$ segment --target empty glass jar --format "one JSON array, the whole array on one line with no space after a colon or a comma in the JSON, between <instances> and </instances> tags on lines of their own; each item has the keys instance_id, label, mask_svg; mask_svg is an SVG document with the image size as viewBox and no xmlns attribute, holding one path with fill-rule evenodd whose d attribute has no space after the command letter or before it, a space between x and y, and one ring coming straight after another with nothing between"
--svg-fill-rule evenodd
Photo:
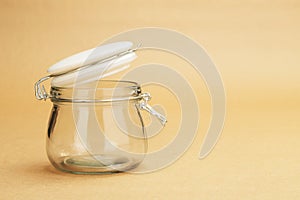
<instances>
[{"instance_id":1,"label":"empty glass jar","mask_svg":"<svg viewBox=\"0 0 300 200\"><path fill-rule=\"evenodd\" d=\"M46 146L48 157L53 166L60 170L73 173L110 173L130 170L142 162L147 150L147 138L142 117L140 111L142 109L146 110L160 119L162 123L166 122L165 118L154 110L146 103L150 98L149 94L141 92L141 88L137 83L128 81L98 81L83 86L73 87L56 87L52 86L49 95L41 90L38 82L37 85L37 95L42 99L50 98L53 104L48 126Z\"/></svg>"}]
</instances>

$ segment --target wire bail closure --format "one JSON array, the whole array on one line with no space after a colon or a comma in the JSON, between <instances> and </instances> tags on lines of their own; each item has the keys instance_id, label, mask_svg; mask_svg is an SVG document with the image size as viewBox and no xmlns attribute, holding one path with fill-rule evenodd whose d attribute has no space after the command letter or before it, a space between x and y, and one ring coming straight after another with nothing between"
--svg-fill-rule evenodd
<instances>
[{"instance_id":1,"label":"wire bail closure","mask_svg":"<svg viewBox=\"0 0 300 200\"><path fill-rule=\"evenodd\" d=\"M151 100L151 96L150 93L142 93L139 95L143 98L142 99L139 104L139 108L148 112L152 115L158 118L163 126L167 123L167 121L166 117L161 114L158 112L152 107L148 104L148 101Z\"/></svg>"},{"instance_id":2,"label":"wire bail closure","mask_svg":"<svg viewBox=\"0 0 300 200\"><path fill-rule=\"evenodd\" d=\"M75 68L61 73L55 74L51 74L40 79L35 83L34 88L36 99L45 101L50 98L51 98L51 95L47 93L45 87L42 83L45 81L49 80L51 78L71 73L83 69L88 68L91 64L88 64L90 65L86 65ZM166 117L161 114L151 107L147 102L151 99L151 95L148 93L139 93L137 97L134 98L139 99L140 99L140 101L138 105L140 109L144 110L148 112L152 115L159 119L160 123L163 125L165 125L167 121ZM138 44L136 48L128 50L104 59L96 62L92 64L98 63L100 64L114 59L124 55L130 53L137 51L141 46L141 42L140 44Z\"/></svg>"},{"instance_id":3,"label":"wire bail closure","mask_svg":"<svg viewBox=\"0 0 300 200\"><path fill-rule=\"evenodd\" d=\"M35 91L35 95L38 100L45 100L51 97L50 96L48 93L47 93L45 88L43 84L42 86L41 83L51 78L50 74L49 76L44 77L37 81L34 86Z\"/></svg>"},{"instance_id":4,"label":"wire bail closure","mask_svg":"<svg viewBox=\"0 0 300 200\"><path fill-rule=\"evenodd\" d=\"M45 100L49 98L50 98L50 96L46 91L44 85L41 85L41 83L51 78L59 76L64 75L78 71L84 69L88 68L92 65L96 63L100 64L105 62L110 61L122 56L136 51L141 47L141 43L139 43L136 47L120 53L109 57L93 63L91 63L87 65L80 66L76 68L60 73L55 74L51 74L40 79L34 84L35 95L38 100Z\"/></svg>"}]
</instances>

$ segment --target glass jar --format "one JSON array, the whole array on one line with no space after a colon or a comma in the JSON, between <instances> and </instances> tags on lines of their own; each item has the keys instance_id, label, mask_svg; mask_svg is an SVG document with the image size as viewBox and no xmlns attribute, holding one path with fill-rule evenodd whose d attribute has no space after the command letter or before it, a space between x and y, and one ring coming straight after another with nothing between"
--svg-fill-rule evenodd
<instances>
[{"instance_id":1,"label":"glass jar","mask_svg":"<svg viewBox=\"0 0 300 200\"><path fill-rule=\"evenodd\" d=\"M138 165L142 162L147 150L147 138L140 109L146 110L160 119L162 123L166 122L165 118L154 110L146 103L150 98L149 93L142 93L140 87L137 83L128 81L100 81L76 87L56 87L52 86L49 95L38 86L42 80L36 84L36 92L37 98L42 99L50 98L53 104L48 126L46 146L48 157L53 166L62 171L74 173L110 173L130 170Z\"/></svg>"}]
</instances>

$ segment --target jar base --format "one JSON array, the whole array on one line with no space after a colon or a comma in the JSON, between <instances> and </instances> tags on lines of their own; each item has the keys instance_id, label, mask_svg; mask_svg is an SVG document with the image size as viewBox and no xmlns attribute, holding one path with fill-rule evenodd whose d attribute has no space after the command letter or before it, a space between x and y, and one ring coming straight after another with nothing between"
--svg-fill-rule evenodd
<instances>
[{"instance_id":1,"label":"jar base","mask_svg":"<svg viewBox=\"0 0 300 200\"><path fill-rule=\"evenodd\" d=\"M117 156L111 155L92 155L94 156L86 155L80 155L76 156L72 156L62 157L58 163L52 163L55 167L62 171L77 174L106 174L117 173L127 171L136 167L140 164L140 161L137 161L137 160L124 157Z\"/></svg>"}]
</instances>

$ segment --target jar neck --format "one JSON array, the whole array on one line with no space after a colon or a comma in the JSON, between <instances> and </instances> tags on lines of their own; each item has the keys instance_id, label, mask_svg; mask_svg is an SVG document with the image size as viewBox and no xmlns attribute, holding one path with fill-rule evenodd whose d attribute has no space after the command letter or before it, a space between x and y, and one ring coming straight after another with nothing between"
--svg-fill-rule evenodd
<instances>
[{"instance_id":1,"label":"jar neck","mask_svg":"<svg viewBox=\"0 0 300 200\"><path fill-rule=\"evenodd\" d=\"M81 103L106 102L123 101L127 101L133 99L140 99L141 87L137 83L128 81L101 80L101 81L94 82L87 84L78 86L70 87L60 87L52 86L50 92L50 98L52 102L60 102Z\"/></svg>"}]
</instances>

